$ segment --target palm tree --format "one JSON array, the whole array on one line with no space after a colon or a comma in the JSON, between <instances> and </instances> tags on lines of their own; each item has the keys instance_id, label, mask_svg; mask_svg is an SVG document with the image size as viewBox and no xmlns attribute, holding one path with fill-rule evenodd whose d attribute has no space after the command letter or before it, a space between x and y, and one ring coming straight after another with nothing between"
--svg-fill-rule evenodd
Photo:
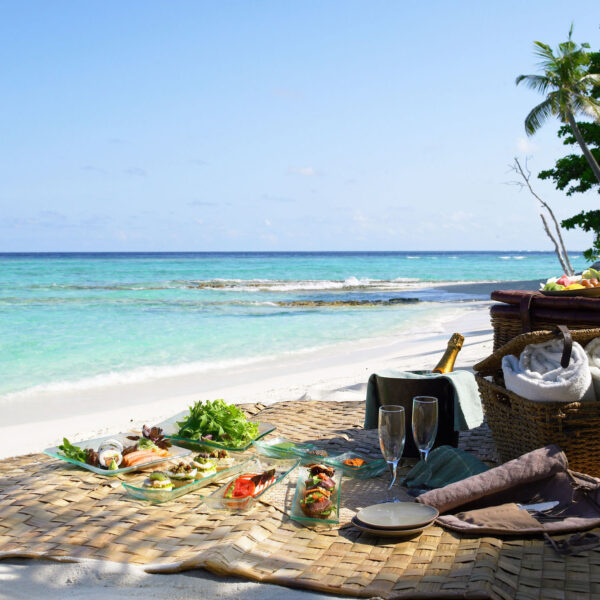
<instances>
[{"instance_id":1,"label":"palm tree","mask_svg":"<svg viewBox=\"0 0 600 600\"><path fill-rule=\"evenodd\" d=\"M600 74L589 73L590 53L585 51L591 47L585 43L579 46L572 40L573 25L571 27L567 41L559 45L556 54L548 45L538 41L534 42L536 55L541 58L540 66L544 75L519 75L516 80L517 85L524 81L528 87L547 95L545 100L531 110L525 120L525 128L528 135L533 135L550 116L557 116L561 122L569 125L577 142L597 179L600 183L600 166L590 151L575 120L575 114L583 113L600 122L600 103L589 93L595 85L600 85Z\"/></svg>"}]
</instances>

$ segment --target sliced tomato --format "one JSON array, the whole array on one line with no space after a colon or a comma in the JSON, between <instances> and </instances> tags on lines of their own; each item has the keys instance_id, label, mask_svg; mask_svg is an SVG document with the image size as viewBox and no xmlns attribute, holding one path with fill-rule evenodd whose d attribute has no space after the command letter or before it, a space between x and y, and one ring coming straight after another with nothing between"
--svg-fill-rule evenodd
<instances>
[{"instance_id":1,"label":"sliced tomato","mask_svg":"<svg viewBox=\"0 0 600 600\"><path fill-rule=\"evenodd\" d=\"M249 478L241 477L235 481L232 498L243 498L253 496L256 490L256 486Z\"/></svg>"}]
</instances>

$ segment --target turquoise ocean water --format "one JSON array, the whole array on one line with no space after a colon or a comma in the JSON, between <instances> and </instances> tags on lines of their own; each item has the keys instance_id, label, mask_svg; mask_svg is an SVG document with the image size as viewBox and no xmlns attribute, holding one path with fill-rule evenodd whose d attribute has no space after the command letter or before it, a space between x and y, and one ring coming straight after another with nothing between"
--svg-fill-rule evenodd
<instances>
[{"instance_id":1,"label":"turquoise ocean water","mask_svg":"<svg viewBox=\"0 0 600 600\"><path fill-rule=\"evenodd\" d=\"M195 371L313 348L338 342L389 333L413 326L420 317L436 315L447 301L484 299L480 297L433 292L431 287L438 282L540 279L559 274L557 261L553 253L474 252L391 252L387 253L174 253L80 254L0 254L0 398L34 389L67 389ZM572 257L576 269L586 267L581 255Z\"/></svg>"}]
</instances>

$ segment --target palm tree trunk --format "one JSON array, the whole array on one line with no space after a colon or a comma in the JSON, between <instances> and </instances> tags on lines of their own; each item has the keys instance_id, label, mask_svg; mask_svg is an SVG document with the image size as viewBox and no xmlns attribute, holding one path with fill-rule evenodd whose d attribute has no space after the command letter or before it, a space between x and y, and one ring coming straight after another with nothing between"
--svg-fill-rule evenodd
<instances>
[{"instance_id":1,"label":"palm tree trunk","mask_svg":"<svg viewBox=\"0 0 600 600\"><path fill-rule=\"evenodd\" d=\"M590 151L576 123L571 110L567 110L567 117L569 125L588 163L599 183L600 183L600 166Z\"/></svg>"}]
</instances>

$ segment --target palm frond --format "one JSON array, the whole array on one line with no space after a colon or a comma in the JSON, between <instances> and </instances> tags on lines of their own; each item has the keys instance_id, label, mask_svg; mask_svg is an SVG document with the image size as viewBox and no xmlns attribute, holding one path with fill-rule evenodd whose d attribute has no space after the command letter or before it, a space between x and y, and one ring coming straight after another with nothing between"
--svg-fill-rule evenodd
<instances>
[{"instance_id":1,"label":"palm frond","mask_svg":"<svg viewBox=\"0 0 600 600\"><path fill-rule=\"evenodd\" d=\"M574 100L573 105L576 107L577 111L585 114L600 122L600 102L599 102L593 98L586 96L577 96Z\"/></svg>"},{"instance_id":2,"label":"palm frond","mask_svg":"<svg viewBox=\"0 0 600 600\"><path fill-rule=\"evenodd\" d=\"M531 75L519 75L516 79L515 83L518 85L524 81L528 88L529 88L542 93L545 93L552 84L552 81L548 77L541 75L529 74Z\"/></svg>"},{"instance_id":3,"label":"palm frond","mask_svg":"<svg viewBox=\"0 0 600 600\"><path fill-rule=\"evenodd\" d=\"M589 73L579 79L578 83L582 83L585 85L589 84L596 85L600 85L600 74L593 73Z\"/></svg>"},{"instance_id":4,"label":"palm frond","mask_svg":"<svg viewBox=\"0 0 600 600\"><path fill-rule=\"evenodd\" d=\"M548 45L542 42L538 41L534 41L534 53L544 59L549 60L554 60L555 58L552 48Z\"/></svg>"},{"instance_id":5,"label":"palm frond","mask_svg":"<svg viewBox=\"0 0 600 600\"><path fill-rule=\"evenodd\" d=\"M558 112L553 96L549 95L549 97L541 103L533 108L527 116L524 123L527 134L532 135L542 126L547 119Z\"/></svg>"},{"instance_id":6,"label":"palm frond","mask_svg":"<svg viewBox=\"0 0 600 600\"><path fill-rule=\"evenodd\" d=\"M535 133L550 116L555 115L563 122L567 121L567 114L586 113L600 122L600 104L590 96L590 89L600 85L600 74L589 74L590 53L586 51L587 44L580 45L572 40L573 25L571 25L567 41L561 43L554 51L549 45L539 41L534 42L534 52L541 60L539 65L543 73L536 75L519 75L515 80L516 85L524 83L531 89L545 95L545 100L530 111L525 120L525 129L529 135Z\"/></svg>"}]
</instances>

